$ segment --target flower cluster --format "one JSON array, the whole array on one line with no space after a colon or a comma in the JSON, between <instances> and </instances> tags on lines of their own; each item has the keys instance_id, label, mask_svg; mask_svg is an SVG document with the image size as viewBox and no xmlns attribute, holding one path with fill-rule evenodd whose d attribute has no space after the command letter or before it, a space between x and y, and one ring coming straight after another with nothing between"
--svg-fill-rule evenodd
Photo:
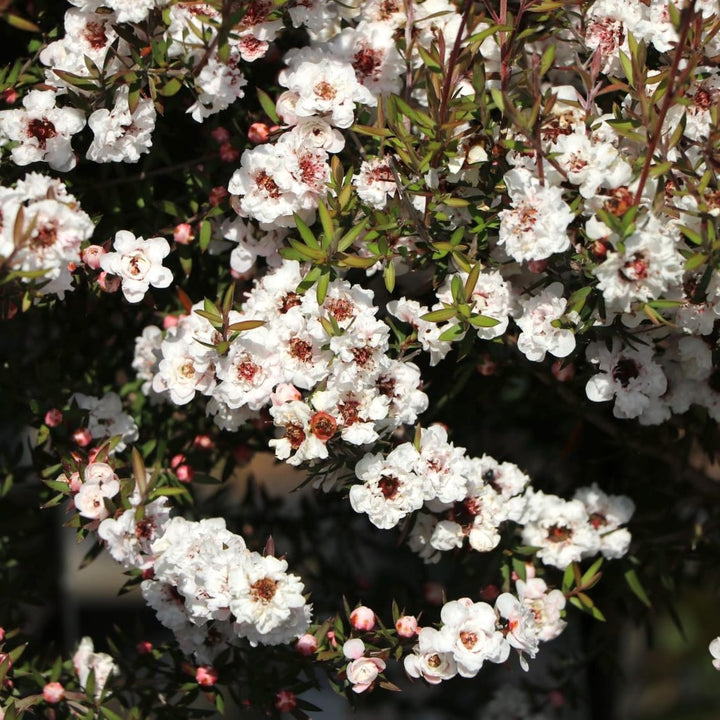
<instances>
[{"instance_id":1,"label":"flower cluster","mask_svg":"<svg viewBox=\"0 0 720 720\"><path fill-rule=\"evenodd\" d=\"M16 273L24 283L37 282L40 294L56 294L61 300L67 291L72 291L72 271L81 261L81 247L93 234L94 224L88 215L81 209L80 204L61 181L36 173L29 173L13 187L0 187L0 215L2 222L0 229L0 263L10 271Z\"/></svg>"},{"instance_id":2,"label":"flower cluster","mask_svg":"<svg viewBox=\"0 0 720 720\"><path fill-rule=\"evenodd\" d=\"M412 423L427 406L427 397L420 389L420 372L415 364L389 356L389 326L376 318L372 292L340 280L330 283L322 303L318 303L315 293L298 294L298 286L302 279L299 264L290 260L263 277L247 295L241 311L229 312L226 329L243 331L231 335L221 355L222 334L207 318L207 312L198 304L162 337L158 332L146 330L136 343L135 365L147 388L177 404L189 403L198 392L211 398L207 408L221 428L233 430L266 406L282 436L270 442L278 458L294 464L328 458L330 440L357 446L371 443L404 423Z\"/></svg>"},{"instance_id":3,"label":"flower cluster","mask_svg":"<svg viewBox=\"0 0 720 720\"><path fill-rule=\"evenodd\" d=\"M720 33L717 0L597 0L587 3L460 3L455 0L248 0L71 0L61 24L31 46L34 57L1 71L0 146L10 179L0 187L0 312L4 319L67 299L66 307L103 315L103 322L67 332L89 369L79 381L72 369L60 392L49 392L43 371L33 372L22 416L44 417L34 453L60 455L44 480L68 502L80 538L92 532L137 585L161 622L200 667L181 670L222 707L218 662L247 662L250 647L284 645L301 637L284 681L316 663L356 694L391 685L383 675L392 658L403 660L407 675L431 683L477 675L485 663L505 663L514 650L522 667L566 627L565 602L602 619L590 595L604 561L628 558L635 502L651 502L639 488L631 498L599 489L600 469L575 482L563 459L586 442L583 427L570 431L558 460L564 472L528 475L486 443L485 433L462 434L469 451L452 442L455 412L473 413L476 368L498 417L532 403L544 392L561 399L543 418L577 407L603 435L619 421L636 421L639 447L650 437L681 441L688 458L712 446L720 411L717 361L720 330L718 131ZM448 601L439 584L440 626L423 626L393 606L394 630L367 605L348 610L349 636L339 614L313 627L304 584L283 559L251 551L195 494L193 461L204 453L208 470L229 478L246 442L305 472L313 487L336 492L355 528L398 530L398 550L444 566L462 557L448 582L494 576L477 596ZM114 662L83 640L74 660L80 686L99 707ZM488 704L484 717L541 717L527 697L511 693ZM86 710L53 671L43 686L42 702ZM270 688L275 708L301 716L301 685ZM705 516L690 498L693 545L709 542ZM650 607L631 558L618 563L630 590ZM68 175L67 184L33 171L20 180L13 167L41 164ZM134 379L126 382L127 336L144 328L134 342ZM192 521L172 513L172 497L198 510ZM95 397L77 391L114 382L118 391ZM70 398L65 416L42 396ZM512 450L515 462L532 469L529 452ZM132 454L132 481L122 456L142 435ZM621 490L635 480L620 473L611 486ZM312 541L307 568L325 551ZM0 381L12 378L13 363L3 361ZM251 545L256 521L240 526ZM180 686L174 678L163 697L173 697ZM82 183L114 174L91 190ZM121 290L126 301L100 295ZM720 644L709 645L716 667Z\"/></svg>"},{"instance_id":4,"label":"flower cluster","mask_svg":"<svg viewBox=\"0 0 720 720\"><path fill-rule=\"evenodd\" d=\"M228 531L222 518L192 522L176 516L166 524L163 533L150 545L154 558L152 578L142 581L142 593L146 601L155 611L160 622L173 631L182 649L188 654L194 653L199 662L211 662L222 650L244 638L252 645L271 645L287 643L303 634L309 625L311 610L303 595L303 584L297 576L287 573L287 561L249 551L241 537Z\"/></svg>"}]
</instances>

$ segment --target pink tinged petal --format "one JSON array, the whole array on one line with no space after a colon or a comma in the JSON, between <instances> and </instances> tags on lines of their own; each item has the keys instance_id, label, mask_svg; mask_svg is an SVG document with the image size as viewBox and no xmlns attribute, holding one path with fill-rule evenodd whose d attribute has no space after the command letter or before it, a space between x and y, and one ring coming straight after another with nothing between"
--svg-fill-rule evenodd
<instances>
[{"instance_id":1,"label":"pink tinged petal","mask_svg":"<svg viewBox=\"0 0 720 720\"><path fill-rule=\"evenodd\" d=\"M357 660L364 655L365 647L363 641L358 638L347 640L343 646L343 652L346 658L353 660Z\"/></svg>"}]
</instances>

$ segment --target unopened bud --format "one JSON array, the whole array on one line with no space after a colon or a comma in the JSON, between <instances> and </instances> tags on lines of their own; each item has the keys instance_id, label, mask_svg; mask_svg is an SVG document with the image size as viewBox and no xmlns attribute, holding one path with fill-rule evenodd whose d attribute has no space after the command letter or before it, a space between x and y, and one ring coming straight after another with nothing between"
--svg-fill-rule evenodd
<instances>
[{"instance_id":1,"label":"unopened bud","mask_svg":"<svg viewBox=\"0 0 720 720\"><path fill-rule=\"evenodd\" d=\"M396 630L399 636L405 638L412 638L417 634L418 628L418 623L416 617L406 615L398 618L395 624Z\"/></svg>"},{"instance_id":2,"label":"unopened bud","mask_svg":"<svg viewBox=\"0 0 720 720\"><path fill-rule=\"evenodd\" d=\"M43 698L48 704L56 704L63 700L65 696L65 690L62 684L58 682L50 682L45 685L42 692Z\"/></svg>"},{"instance_id":3,"label":"unopened bud","mask_svg":"<svg viewBox=\"0 0 720 720\"><path fill-rule=\"evenodd\" d=\"M107 253L102 246L96 245L91 245L82 250L81 257L82 261L89 267L94 270L100 269L100 263L102 256Z\"/></svg>"},{"instance_id":4,"label":"unopened bud","mask_svg":"<svg viewBox=\"0 0 720 720\"><path fill-rule=\"evenodd\" d=\"M44 419L45 424L49 427L57 427L62 423L63 419L63 415L61 411L56 408L52 408L46 412Z\"/></svg>"},{"instance_id":5,"label":"unopened bud","mask_svg":"<svg viewBox=\"0 0 720 720\"><path fill-rule=\"evenodd\" d=\"M211 666L207 665L205 666L201 666L196 669L195 676L196 682L202 687L211 687L215 685L218 679L218 674L216 669Z\"/></svg>"},{"instance_id":6,"label":"unopened bud","mask_svg":"<svg viewBox=\"0 0 720 720\"><path fill-rule=\"evenodd\" d=\"M270 134L270 129L265 123L253 123L248 130L248 139L254 144L262 144L268 141Z\"/></svg>"},{"instance_id":7,"label":"unopened bud","mask_svg":"<svg viewBox=\"0 0 720 720\"><path fill-rule=\"evenodd\" d=\"M87 447L92 441L92 435L88 428L79 428L74 431L72 436L75 443L80 447Z\"/></svg>"},{"instance_id":8,"label":"unopened bud","mask_svg":"<svg viewBox=\"0 0 720 720\"><path fill-rule=\"evenodd\" d=\"M353 628L363 631L368 631L372 630L375 624L375 614L373 610L366 606L360 606L353 610L350 615L350 622Z\"/></svg>"},{"instance_id":9,"label":"unopened bud","mask_svg":"<svg viewBox=\"0 0 720 720\"><path fill-rule=\"evenodd\" d=\"M173 238L176 243L183 245L190 244L194 238L192 227L189 223L180 223L173 229Z\"/></svg>"},{"instance_id":10,"label":"unopened bud","mask_svg":"<svg viewBox=\"0 0 720 720\"><path fill-rule=\"evenodd\" d=\"M106 271L102 271L97 278L98 285L102 291L110 294L116 292L120 289L121 279L117 276L109 274Z\"/></svg>"},{"instance_id":11,"label":"unopened bud","mask_svg":"<svg viewBox=\"0 0 720 720\"><path fill-rule=\"evenodd\" d=\"M317 651L319 644L315 636L307 633L300 636L297 640L295 646L296 651L300 654L306 656L312 655Z\"/></svg>"}]
</instances>

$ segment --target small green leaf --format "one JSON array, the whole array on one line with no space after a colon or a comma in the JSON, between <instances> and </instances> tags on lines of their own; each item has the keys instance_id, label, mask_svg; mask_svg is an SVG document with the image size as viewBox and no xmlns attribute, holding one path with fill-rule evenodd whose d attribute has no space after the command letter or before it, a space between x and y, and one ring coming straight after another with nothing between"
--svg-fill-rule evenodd
<instances>
[{"instance_id":1,"label":"small green leaf","mask_svg":"<svg viewBox=\"0 0 720 720\"><path fill-rule=\"evenodd\" d=\"M330 272L326 272L321 274L317 282L316 292L316 296L318 304L322 305L326 297L330 279Z\"/></svg>"},{"instance_id":2,"label":"small green leaf","mask_svg":"<svg viewBox=\"0 0 720 720\"><path fill-rule=\"evenodd\" d=\"M205 252L209 245L211 239L212 229L211 223L207 220L203 220L200 225L199 238L199 244L202 251Z\"/></svg>"},{"instance_id":3,"label":"small green leaf","mask_svg":"<svg viewBox=\"0 0 720 720\"><path fill-rule=\"evenodd\" d=\"M500 321L494 318L481 315L473 315L468 318L468 322L473 326L483 328L488 327L492 327L499 324Z\"/></svg>"},{"instance_id":4,"label":"small green leaf","mask_svg":"<svg viewBox=\"0 0 720 720\"><path fill-rule=\"evenodd\" d=\"M391 260L385 267L383 271L383 276L386 288L388 292L392 293L394 289L395 285L395 265Z\"/></svg>"},{"instance_id":5,"label":"small green leaf","mask_svg":"<svg viewBox=\"0 0 720 720\"><path fill-rule=\"evenodd\" d=\"M456 309L453 307L449 307L438 310L432 311L421 316L420 319L424 320L428 322L433 322L437 323L446 321L456 316Z\"/></svg>"},{"instance_id":6,"label":"small green leaf","mask_svg":"<svg viewBox=\"0 0 720 720\"><path fill-rule=\"evenodd\" d=\"M266 115L276 124L281 124L281 121L277 113L275 104L271 97L264 91L258 87L257 92L258 99Z\"/></svg>"},{"instance_id":7,"label":"small green leaf","mask_svg":"<svg viewBox=\"0 0 720 720\"><path fill-rule=\"evenodd\" d=\"M182 89L183 85L181 81L177 78L171 78L166 84L158 89L159 94L165 97L171 97L175 95Z\"/></svg>"},{"instance_id":8,"label":"small green leaf","mask_svg":"<svg viewBox=\"0 0 720 720\"><path fill-rule=\"evenodd\" d=\"M320 249L320 245L312 232L306 223L302 219L302 218L294 212L293 216L295 224L302 239L309 247L316 249Z\"/></svg>"},{"instance_id":9,"label":"small green leaf","mask_svg":"<svg viewBox=\"0 0 720 720\"><path fill-rule=\"evenodd\" d=\"M464 328L461 325L457 324L456 325L452 325L441 334L438 339L442 341L446 341L450 342L462 336L465 332Z\"/></svg>"},{"instance_id":10,"label":"small green leaf","mask_svg":"<svg viewBox=\"0 0 720 720\"><path fill-rule=\"evenodd\" d=\"M652 604L645 591L634 569L631 568L624 573L625 580L632 591L640 601L648 607L652 607Z\"/></svg>"},{"instance_id":11,"label":"small green leaf","mask_svg":"<svg viewBox=\"0 0 720 720\"><path fill-rule=\"evenodd\" d=\"M247 320L241 321L228 325L228 330L234 332L242 332L250 330L264 325L266 321L260 320Z\"/></svg>"}]
</instances>

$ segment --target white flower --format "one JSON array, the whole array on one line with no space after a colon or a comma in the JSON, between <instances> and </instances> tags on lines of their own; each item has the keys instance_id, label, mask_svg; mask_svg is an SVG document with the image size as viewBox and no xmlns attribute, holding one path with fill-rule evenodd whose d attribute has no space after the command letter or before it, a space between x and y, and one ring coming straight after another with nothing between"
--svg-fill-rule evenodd
<instances>
[{"instance_id":1,"label":"white flower","mask_svg":"<svg viewBox=\"0 0 720 720\"><path fill-rule=\"evenodd\" d=\"M630 533L620 526L629 522L635 510L635 506L632 500L626 496L607 495L594 483L589 487L582 487L577 490L574 497L582 502L586 509L590 524L597 530L600 540L600 550L604 557L611 559L616 559L622 557L627 553L631 539Z\"/></svg>"},{"instance_id":2,"label":"white flower","mask_svg":"<svg viewBox=\"0 0 720 720\"><path fill-rule=\"evenodd\" d=\"M505 638L510 645L518 651L522 668L527 671L528 665L523 653L527 654L531 659L536 656L538 648L538 630L532 612L515 596L509 593L503 593L496 599L495 609L501 619L501 625L505 625Z\"/></svg>"},{"instance_id":3,"label":"white flower","mask_svg":"<svg viewBox=\"0 0 720 720\"><path fill-rule=\"evenodd\" d=\"M286 60L291 63L289 68L280 72L279 83L299 96L295 105L295 113L298 118L317 115L325 117L333 125L340 128L349 128L354 121L355 102L373 106L378 102L370 91L358 82L351 63L343 62L312 48L304 48L286 53Z\"/></svg>"},{"instance_id":4,"label":"white flower","mask_svg":"<svg viewBox=\"0 0 720 720\"><path fill-rule=\"evenodd\" d=\"M118 518L105 518L98 527L98 535L105 542L111 556L126 568L143 568L147 563L152 561L152 553L151 548L152 542L164 532L164 528L169 519L170 509L167 505L167 497L162 497L144 506L142 518L138 519L136 515L137 511L135 507L125 510Z\"/></svg>"},{"instance_id":5,"label":"white flower","mask_svg":"<svg viewBox=\"0 0 720 720\"><path fill-rule=\"evenodd\" d=\"M85 689L90 672L94 672L95 690L95 699L99 700L110 675L120 671L111 656L105 653L95 653L92 638L85 636L81 641L73 657L73 663L81 688Z\"/></svg>"},{"instance_id":6,"label":"white flower","mask_svg":"<svg viewBox=\"0 0 720 720\"><path fill-rule=\"evenodd\" d=\"M85 117L81 110L73 108L56 108L56 95L54 91L31 90L23 100L24 110L17 109L0 111L0 146L9 141L18 143L11 151L12 161L18 165L26 165L38 161L46 161L54 170L65 172L75 167L76 159L71 146L72 136L80 132L85 124Z\"/></svg>"},{"instance_id":7,"label":"white flower","mask_svg":"<svg viewBox=\"0 0 720 720\"><path fill-rule=\"evenodd\" d=\"M592 402L600 402L615 398L613 413L617 418L632 418L637 417L650 406L652 400L664 394L667 388L667 380L662 369L653 359L653 347L638 344L637 349L622 349L617 341L609 351L603 343L590 343L586 352L589 361L599 366L599 373L590 378L586 385L586 395Z\"/></svg>"},{"instance_id":8,"label":"white flower","mask_svg":"<svg viewBox=\"0 0 720 720\"><path fill-rule=\"evenodd\" d=\"M100 440L120 436L121 440L116 443L110 454L122 452L128 444L137 440L139 436L138 426L130 415L123 412L122 400L118 394L113 392L108 392L101 398L75 393L73 397L78 407L89 411L88 418L88 428L94 440Z\"/></svg>"},{"instance_id":9,"label":"white flower","mask_svg":"<svg viewBox=\"0 0 720 720\"><path fill-rule=\"evenodd\" d=\"M162 260L170 253L170 246L165 238L157 237L146 239L135 237L130 231L120 230L116 234L113 247L116 251L107 253L101 257L101 269L121 278L123 293L128 302L135 303L140 302L151 285L158 288L167 288L172 282L172 272L162 265Z\"/></svg>"},{"instance_id":10,"label":"white flower","mask_svg":"<svg viewBox=\"0 0 720 720\"><path fill-rule=\"evenodd\" d=\"M709 651L713 658L712 663L715 668L720 671L720 637L716 637L716 638L712 640L709 646Z\"/></svg>"},{"instance_id":11,"label":"white flower","mask_svg":"<svg viewBox=\"0 0 720 720\"><path fill-rule=\"evenodd\" d=\"M522 531L522 540L524 544L541 548L536 555L543 563L564 569L571 563L596 554L599 549L600 541L597 533L590 523L587 512L582 502L578 500L565 501L558 497L537 492L533 494L529 504L534 517L526 524Z\"/></svg>"},{"instance_id":12,"label":"white flower","mask_svg":"<svg viewBox=\"0 0 720 720\"><path fill-rule=\"evenodd\" d=\"M518 580L516 586L518 597L521 603L530 610L535 620L538 639L543 642L551 640L560 635L567 624L561 617L561 612L566 604L566 599L561 590L557 589L548 592L547 584L542 578L528 577L526 581Z\"/></svg>"},{"instance_id":13,"label":"white flower","mask_svg":"<svg viewBox=\"0 0 720 720\"><path fill-rule=\"evenodd\" d=\"M645 222L638 222L639 228L623 241L623 252L609 251L605 260L593 270L598 280L598 286L604 296L606 307L609 312L629 312L633 301L644 302L658 298L681 281L686 261L676 248L676 237L672 228L653 215L648 215Z\"/></svg>"},{"instance_id":14,"label":"white flower","mask_svg":"<svg viewBox=\"0 0 720 720\"><path fill-rule=\"evenodd\" d=\"M352 690L357 693L361 693L368 689L377 678L378 674L382 672L385 668L385 662L379 658L363 657L349 663L346 669L347 680L352 684Z\"/></svg>"},{"instance_id":15,"label":"white flower","mask_svg":"<svg viewBox=\"0 0 720 720\"><path fill-rule=\"evenodd\" d=\"M439 649L452 652L459 674L464 677L475 677L485 661L500 663L507 661L511 646L496 626L496 615L494 609L485 602L473 603L468 597L459 600L446 603L441 610L441 619L444 624L440 632L443 642L438 643Z\"/></svg>"},{"instance_id":16,"label":"white flower","mask_svg":"<svg viewBox=\"0 0 720 720\"><path fill-rule=\"evenodd\" d=\"M409 513L419 509L423 502L422 480L414 473L420 456L410 443L405 443L395 449L385 457L380 454L367 454L356 464L355 471L362 484L351 486L349 496L354 511L367 513L371 522L380 529L390 529Z\"/></svg>"},{"instance_id":17,"label":"white flower","mask_svg":"<svg viewBox=\"0 0 720 720\"><path fill-rule=\"evenodd\" d=\"M287 562L271 556L263 557L254 552L249 559L241 565L230 569L229 579L231 595L230 609L236 621L236 631L253 643L274 644L288 642L304 632L308 622L303 623L305 603L303 595L304 586L297 576L287 573ZM300 610L300 623L296 612Z\"/></svg>"},{"instance_id":18,"label":"white flower","mask_svg":"<svg viewBox=\"0 0 720 720\"><path fill-rule=\"evenodd\" d=\"M413 654L404 657L404 666L408 675L415 678L422 678L430 684L438 684L457 675L457 665L451 651L437 649L441 647L447 647L447 641L438 630L428 627L423 627L418 634L418 643L413 649Z\"/></svg>"},{"instance_id":19,"label":"white flower","mask_svg":"<svg viewBox=\"0 0 720 720\"><path fill-rule=\"evenodd\" d=\"M87 158L97 163L116 162L137 163L141 154L148 152L152 144L152 133L155 126L156 112L152 98L140 98L136 107L131 113L128 101L129 86L123 85L116 91L112 110L102 108L92 113L88 119L88 123L94 134L94 138L87 152Z\"/></svg>"},{"instance_id":20,"label":"white flower","mask_svg":"<svg viewBox=\"0 0 720 720\"><path fill-rule=\"evenodd\" d=\"M570 239L567 233L567 228L574 218L573 213L568 205L562 200L562 188L550 185L543 185L528 171L521 168L516 168L505 173L504 178L513 208L503 210L498 214L501 221L498 243L504 246L508 254L518 262L545 259L556 253L565 252L570 246Z\"/></svg>"},{"instance_id":21,"label":"white flower","mask_svg":"<svg viewBox=\"0 0 720 720\"><path fill-rule=\"evenodd\" d=\"M69 267L81 262L81 244L92 236L94 225L92 220L81 208L76 198L68 192L66 187L61 181L36 173L28 173L25 178L17 182L15 189L0 188L0 256L6 258L9 268L23 272L34 274L35 278L23 276L22 281L26 283L43 283L39 290L43 294L56 293L62 300L66 291L72 290L72 277Z\"/></svg>"},{"instance_id":22,"label":"white flower","mask_svg":"<svg viewBox=\"0 0 720 720\"><path fill-rule=\"evenodd\" d=\"M358 175L352 176L353 183L361 200L377 210L385 207L388 197L394 197L397 191L397 184L390 165L390 156L384 156L362 161Z\"/></svg>"},{"instance_id":23,"label":"white flower","mask_svg":"<svg viewBox=\"0 0 720 720\"><path fill-rule=\"evenodd\" d=\"M515 322L521 330L517 343L518 348L529 360L537 362L543 361L547 352L558 358L564 358L575 349L576 341L572 330L554 326L565 314L567 302L563 296L563 285L557 281L548 286L539 294L529 298L521 298L522 314Z\"/></svg>"}]
</instances>

